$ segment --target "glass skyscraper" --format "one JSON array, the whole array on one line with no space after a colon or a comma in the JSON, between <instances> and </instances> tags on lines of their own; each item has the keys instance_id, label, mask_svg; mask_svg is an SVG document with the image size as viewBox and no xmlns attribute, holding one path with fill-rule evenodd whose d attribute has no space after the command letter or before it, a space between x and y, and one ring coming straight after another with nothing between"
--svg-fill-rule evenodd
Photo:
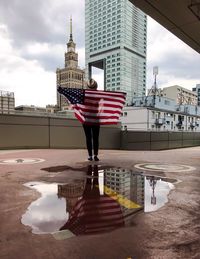
<instances>
[{"instance_id":1,"label":"glass skyscraper","mask_svg":"<svg viewBox=\"0 0 200 259\"><path fill-rule=\"evenodd\" d=\"M141 10L135 7L132 3L127 0L85 0L85 15L86 65L86 78L91 78L92 68L93 67L99 68L104 70L104 89L110 91L125 91L127 94L127 101L130 105L133 97L138 96L145 95L146 89L146 45L147 23L147 17Z\"/></svg>"}]
</instances>

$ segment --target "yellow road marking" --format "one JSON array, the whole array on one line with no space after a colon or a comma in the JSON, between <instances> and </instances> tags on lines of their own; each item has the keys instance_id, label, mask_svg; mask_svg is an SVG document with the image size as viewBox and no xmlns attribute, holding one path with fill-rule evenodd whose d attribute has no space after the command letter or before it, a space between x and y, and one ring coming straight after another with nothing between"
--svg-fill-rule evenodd
<instances>
[{"instance_id":1,"label":"yellow road marking","mask_svg":"<svg viewBox=\"0 0 200 259\"><path fill-rule=\"evenodd\" d=\"M110 188L106 186L104 186L104 192L113 199L117 201L118 203L126 208L131 209L137 208L141 208L142 206L138 204L137 204L123 196L124 195L119 194Z\"/></svg>"}]
</instances>

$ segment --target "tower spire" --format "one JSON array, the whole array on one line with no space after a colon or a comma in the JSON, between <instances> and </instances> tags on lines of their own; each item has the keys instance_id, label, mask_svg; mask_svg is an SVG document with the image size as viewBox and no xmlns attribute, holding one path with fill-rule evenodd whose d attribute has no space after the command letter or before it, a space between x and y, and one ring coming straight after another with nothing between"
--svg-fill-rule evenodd
<instances>
[{"instance_id":1,"label":"tower spire","mask_svg":"<svg viewBox=\"0 0 200 259\"><path fill-rule=\"evenodd\" d=\"M70 16L70 41L73 41L72 30L72 16Z\"/></svg>"}]
</instances>

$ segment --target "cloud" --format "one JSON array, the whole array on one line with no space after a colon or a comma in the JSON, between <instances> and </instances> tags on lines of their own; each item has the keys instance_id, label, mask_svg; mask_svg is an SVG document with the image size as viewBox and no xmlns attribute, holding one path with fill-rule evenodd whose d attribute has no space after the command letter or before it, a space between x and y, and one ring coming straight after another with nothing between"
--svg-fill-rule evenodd
<instances>
[{"instance_id":1,"label":"cloud","mask_svg":"<svg viewBox=\"0 0 200 259\"><path fill-rule=\"evenodd\" d=\"M8 0L4 1L0 1L0 60L1 64L0 71L0 90L15 91L16 105L30 104L43 106L56 103L56 67L64 68L64 54L67 50L66 44L69 39L70 28L69 27L70 15L72 15L73 23L73 37L76 44L79 57L79 66L84 69L85 63L85 43L84 0L67 1L59 0ZM161 87L177 84L190 89L200 82L199 66L200 62L200 55L174 36L152 19L148 17L148 35L147 58L147 88L151 87L154 80L152 72L153 66L159 66L159 73L157 79L159 88ZM93 77L98 83L100 88L102 88L103 82L102 72L94 71Z\"/></svg>"},{"instance_id":2,"label":"cloud","mask_svg":"<svg viewBox=\"0 0 200 259\"><path fill-rule=\"evenodd\" d=\"M84 44L83 38L84 32L84 23L82 22L84 19L84 1L80 0L70 1L56 0L47 0L43 1L39 0L8 0L4 1L0 1L0 22L7 24L9 32L11 36L15 40L14 44L19 47L20 46L22 47L28 43L26 42L52 42L57 43L62 41L67 33L69 34L69 22L70 14L73 14L72 19L74 15L73 24L74 28L76 28L75 36L79 37L81 46Z\"/></svg>"},{"instance_id":3,"label":"cloud","mask_svg":"<svg viewBox=\"0 0 200 259\"><path fill-rule=\"evenodd\" d=\"M11 41L7 32L6 26L0 26L0 49L3 49L4 51L0 53L0 61L3 65L0 71L0 78L1 90L10 91L15 93L16 105L24 104L25 105L36 104L40 106L44 106L49 103L55 103L56 99L56 87L55 89L56 82L55 73L50 72L44 70L44 69L37 60L27 60L23 58L19 55L19 52L12 48Z\"/></svg>"},{"instance_id":4,"label":"cloud","mask_svg":"<svg viewBox=\"0 0 200 259\"><path fill-rule=\"evenodd\" d=\"M27 105L31 104L41 106L48 104L56 104L56 67L64 67L64 54L67 50L66 44L69 40L70 26L70 17L72 14L73 24L73 36L74 40L77 44L77 51L79 55L79 64L82 69L85 65L84 34L84 1L80 0L70 1L56 0L31 0L27 1L23 0L9 0L0 2L0 61L2 65L0 69L0 90L13 91L15 92L16 105Z\"/></svg>"},{"instance_id":5,"label":"cloud","mask_svg":"<svg viewBox=\"0 0 200 259\"><path fill-rule=\"evenodd\" d=\"M200 82L199 66L200 62L200 55L180 40L175 36L152 19L148 16L148 43L147 66L147 88L151 87L153 83L153 67L158 65L159 69L159 73L157 77L159 87L164 87L173 85L177 84L190 89Z\"/></svg>"},{"instance_id":6,"label":"cloud","mask_svg":"<svg viewBox=\"0 0 200 259\"><path fill-rule=\"evenodd\" d=\"M30 60L36 60L47 70L55 71L55 68L59 66L60 63L63 64L63 59L64 51L66 51L66 44L69 40L70 26L70 15L72 16L73 26L73 38L79 48L83 48L85 39L84 36L84 1L80 0L70 1L56 0L47 0L43 1L39 0L31 0L27 1L23 0L8 0L4 2L0 1L0 24L5 24L11 41L10 43L13 49L19 51L21 57Z\"/></svg>"}]
</instances>

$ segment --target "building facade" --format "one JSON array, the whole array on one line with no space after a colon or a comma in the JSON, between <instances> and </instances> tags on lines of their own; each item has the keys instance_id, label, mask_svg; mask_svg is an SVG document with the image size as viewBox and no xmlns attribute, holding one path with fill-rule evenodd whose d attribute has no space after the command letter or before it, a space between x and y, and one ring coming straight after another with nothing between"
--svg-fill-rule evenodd
<instances>
[{"instance_id":1,"label":"building facade","mask_svg":"<svg viewBox=\"0 0 200 259\"><path fill-rule=\"evenodd\" d=\"M152 105L153 100L153 96L149 96L145 98L144 97L138 98L134 101L134 106L124 107L122 117L121 115L122 130L130 130L147 131L151 130L162 131L200 131L200 107L192 105L177 105L174 100L164 97L156 97L155 105L156 106Z\"/></svg>"},{"instance_id":2,"label":"building facade","mask_svg":"<svg viewBox=\"0 0 200 259\"><path fill-rule=\"evenodd\" d=\"M14 110L15 108L15 101L14 92L2 91L0 91L0 113L8 113Z\"/></svg>"},{"instance_id":3,"label":"building facade","mask_svg":"<svg viewBox=\"0 0 200 259\"><path fill-rule=\"evenodd\" d=\"M59 109L58 105L52 105L48 104L50 105L46 105L46 112L49 113L56 113L60 110Z\"/></svg>"},{"instance_id":4,"label":"building facade","mask_svg":"<svg viewBox=\"0 0 200 259\"><path fill-rule=\"evenodd\" d=\"M197 94L197 105L200 106L200 84L196 84L196 87L191 90Z\"/></svg>"},{"instance_id":5,"label":"building facade","mask_svg":"<svg viewBox=\"0 0 200 259\"><path fill-rule=\"evenodd\" d=\"M126 225L130 225L131 220L132 218L128 216L130 216L134 214L139 211L144 210L144 188L145 184L144 180L144 176L130 172L130 170L114 168L110 168L112 169L106 169L104 172L104 185L107 189L106 194L110 196L114 194L118 195L118 201L121 207L121 211L122 211L125 224ZM139 205L138 207L136 206L131 206L131 202L134 202L135 205ZM120 203L120 198L122 199ZM125 202L126 204L128 206L125 206Z\"/></svg>"},{"instance_id":6,"label":"building facade","mask_svg":"<svg viewBox=\"0 0 200 259\"><path fill-rule=\"evenodd\" d=\"M76 53L76 45L73 40L72 29L72 19L70 19L70 36L69 40L67 44L67 51L65 54L65 67L61 69L57 68L56 72L57 80L57 87L60 86L66 88L84 88L85 76L85 71L79 68L78 63L78 53ZM68 104L65 98L57 92L57 104L59 108L60 106L60 110L65 109L67 109L69 105Z\"/></svg>"},{"instance_id":7,"label":"building facade","mask_svg":"<svg viewBox=\"0 0 200 259\"><path fill-rule=\"evenodd\" d=\"M193 105L197 105L197 93L195 93L195 92L180 86L176 85L173 86L168 87L164 87L162 91L164 97L165 96L167 97L175 100L177 104L182 105L186 104Z\"/></svg>"},{"instance_id":8,"label":"building facade","mask_svg":"<svg viewBox=\"0 0 200 259\"><path fill-rule=\"evenodd\" d=\"M145 95L146 87L146 45L147 23L147 18L144 13L127 0L85 0L85 46L86 56L86 77L87 79L92 77L92 67L103 69L104 73L104 89L110 91L123 91L127 93L127 103L131 103L132 97Z\"/></svg>"},{"instance_id":9,"label":"building facade","mask_svg":"<svg viewBox=\"0 0 200 259\"><path fill-rule=\"evenodd\" d=\"M16 106L15 109L15 111L19 111L25 113L31 113L29 114L33 113L31 114L36 113L46 113L46 108L42 107L40 107L33 105L19 105L21 106Z\"/></svg>"}]
</instances>

